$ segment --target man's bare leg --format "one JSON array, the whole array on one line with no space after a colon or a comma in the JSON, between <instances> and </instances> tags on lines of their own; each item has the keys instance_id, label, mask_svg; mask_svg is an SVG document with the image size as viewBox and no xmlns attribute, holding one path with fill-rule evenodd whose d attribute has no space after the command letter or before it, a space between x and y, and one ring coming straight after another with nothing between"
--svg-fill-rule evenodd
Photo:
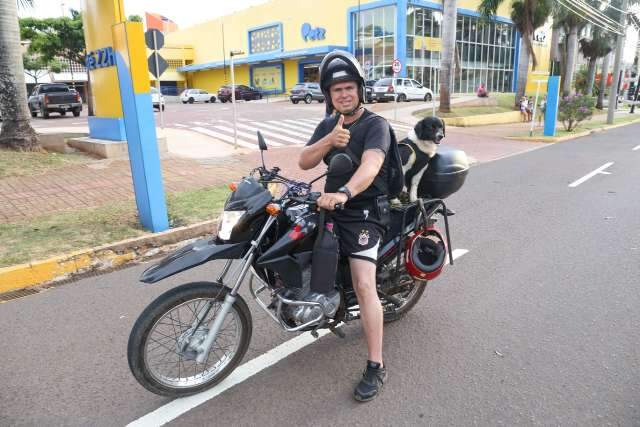
<instances>
[{"instance_id":1,"label":"man's bare leg","mask_svg":"<svg viewBox=\"0 0 640 427\"><path fill-rule=\"evenodd\" d=\"M349 258L350 265L353 284L357 297L360 310L361 321L367 342L368 352L368 358L370 361L382 364L383 324L383 313L381 304L376 289L376 266L373 262L353 258Z\"/></svg>"}]
</instances>

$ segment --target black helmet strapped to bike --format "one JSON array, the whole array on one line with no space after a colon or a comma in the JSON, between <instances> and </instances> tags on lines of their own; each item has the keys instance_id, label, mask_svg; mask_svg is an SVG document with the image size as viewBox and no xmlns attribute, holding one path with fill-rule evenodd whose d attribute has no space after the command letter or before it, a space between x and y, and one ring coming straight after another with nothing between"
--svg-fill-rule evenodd
<instances>
[{"instance_id":1,"label":"black helmet strapped to bike","mask_svg":"<svg viewBox=\"0 0 640 427\"><path fill-rule=\"evenodd\" d=\"M358 86L358 90L359 104L363 104L365 95L365 85L364 74L360 65L356 58L349 52L341 50L336 50L327 54L322 61L319 68L320 84L322 92L325 98L327 115L333 113L334 106L331 101L330 90L331 85L341 82L352 81L356 82ZM350 113L346 113L346 115L353 114L357 109Z\"/></svg>"}]
</instances>

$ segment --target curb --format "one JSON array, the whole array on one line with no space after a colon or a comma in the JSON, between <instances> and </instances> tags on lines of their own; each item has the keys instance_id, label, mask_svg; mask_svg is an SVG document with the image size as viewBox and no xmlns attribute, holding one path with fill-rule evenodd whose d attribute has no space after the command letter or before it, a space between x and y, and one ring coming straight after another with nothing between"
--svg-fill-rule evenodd
<instances>
[{"instance_id":1,"label":"curb","mask_svg":"<svg viewBox=\"0 0 640 427\"><path fill-rule=\"evenodd\" d=\"M0 268L0 294L7 292L69 279L75 276L91 272L106 271L134 262L149 258L168 251L177 243L205 235L214 233L217 228L217 219L199 223L162 232L77 251L43 260L8 267Z\"/></svg>"},{"instance_id":2,"label":"curb","mask_svg":"<svg viewBox=\"0 0 640 427\"><path fill-rule=\"evenodd\" d=\"M510 136L504 137L504 139L537 142L553 143L566 141L578 138L592 134L629 125L640 123L640 118L624 123L614 124L609 126L605 126L588 130L578 133L570 135L559 137L530 137L522 136L524 137Z\"/></svg>"}]
</instances>

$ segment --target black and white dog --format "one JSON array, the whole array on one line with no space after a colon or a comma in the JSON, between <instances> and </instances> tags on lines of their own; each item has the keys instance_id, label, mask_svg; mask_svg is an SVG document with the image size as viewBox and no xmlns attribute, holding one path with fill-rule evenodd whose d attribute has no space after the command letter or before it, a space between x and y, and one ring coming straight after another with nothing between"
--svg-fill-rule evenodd
<instances>
[{"instance_id":1,"label":"black and white dog","mask_svg":"<svg viewBox=\"0 0 640 427\"><path fill-rule=\"evenodd\" d=\"M399 149L403 167L403 172L405 179L405 187L404 191L409 193L409 201L413 202L419 199L417 195L419 184L428 166L430 159L436 154L437 148L441 141L445 136L445 125L444 121L437 117L426 117L418 122L409 133L406 138L399 142Z\"/></svg>"}]
</instances>

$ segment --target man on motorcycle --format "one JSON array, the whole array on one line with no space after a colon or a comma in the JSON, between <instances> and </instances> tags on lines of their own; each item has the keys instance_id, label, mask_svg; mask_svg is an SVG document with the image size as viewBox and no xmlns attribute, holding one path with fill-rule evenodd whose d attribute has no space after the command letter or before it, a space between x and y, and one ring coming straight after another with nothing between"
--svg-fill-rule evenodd
<instances>
[{"instance_id":1,"label":"man on motorcycle","mask_svg":"<svg viewBox=\"0 0 640 427\"><path fill-rule=\"evenodd\" d=\"M374 183L374 179L379 176L378 182L386 182L387 168L385 160L390 144L390 127L386 120L364 108L364 78L360 65L350 53L342 51L333 51L325 57L320 67L320 84L325 97L327 113L332 115L320 122L306 147L300 155L299 166L305 170L313 168L323 160L327 165L335 154L345 152L351 157L357 167L347 174L327 177L324 194L316 201L320 208L334 211L336 204L344 204L344 209L334 212L333 219L339 239L341 255L348 256L354 289L356 293L368 349L368 360L362 379L354 391L354 398L359 401L369 401L377 396L386 378L386 372L382 357L383 327L383 310L377 293L376 280L377 255L388 221L388 201L384 189Z\"/></svg>"}]
</instances>

